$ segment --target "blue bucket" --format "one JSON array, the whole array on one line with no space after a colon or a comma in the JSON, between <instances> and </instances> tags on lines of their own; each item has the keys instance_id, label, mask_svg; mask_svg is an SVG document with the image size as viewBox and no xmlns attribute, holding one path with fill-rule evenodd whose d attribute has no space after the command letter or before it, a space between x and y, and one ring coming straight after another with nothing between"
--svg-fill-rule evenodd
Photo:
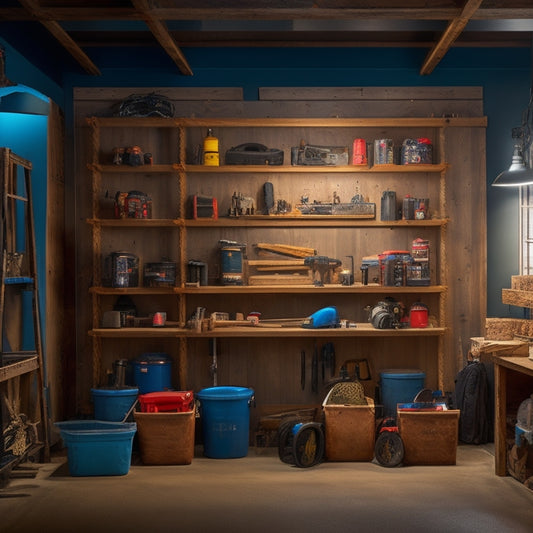
<instances>
[{"instance_id":1,"label":"blue bucket","mask_svg":"<svg viewBox=\"0 0 533 533\"><path fill-rule=\"evenodd\" d=\"M235 458L244 457L248 454L249 436L250 406L254 391L250 388L222 386L202 389L196 396L200 401L200 411L203 434L204 454L211 458Z\"/></svg>"},{"instance_id":2,"label":"blue bucket","mask_svg":"<svg viewBox=\"0 0 533 533\"><path fill-rule=\"evenodd\" d=\"M385 370L380 373L381 395L381 402L384 407L384 416L396 418L397 404L412 402L418 393L424 388L425 378L425 373L420 370L404 369Z\"/></svg>"},{"instance_id":3,"label":"blue bucket","mask_svg":"<svg viewBox=\"0 0 533 533\"><path fill-rule=\"evenodd\" d=\"M123 421L136 400L140 389L128 387L119 389L115 388L107 388L91 389L92 396L94 407L94 418L98 420L114 422L119 422Z\"/></svg>"},{"instance_id":4,"label":"blue bucket","mask_svg":"<svg viewBox=\"0 0 533 533\"><path fill-rule=\"evenodd\" d=\"M167 391L172 389L171 380L171 358L165 353L145 353L133 362L134 383L139 389L139 394L146 394L146 393Z\"/></svg>"}]
</instances>

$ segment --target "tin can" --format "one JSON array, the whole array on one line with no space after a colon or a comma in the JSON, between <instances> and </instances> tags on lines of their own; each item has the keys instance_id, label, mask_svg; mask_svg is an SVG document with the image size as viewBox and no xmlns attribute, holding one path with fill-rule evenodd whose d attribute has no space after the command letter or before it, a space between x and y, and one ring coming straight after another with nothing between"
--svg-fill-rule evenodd
<instances>
[{"instance_id":1,"label":"tin can","mask_svg":"<svg viewBox=\"0 0 533 533\"><path fill-rule=\"evenodd\" d=\"M396 196L396 192L387 190L382 193L381 202L381 221L387 221L396 220L397 218Z\"/></svg>"},{"instance_id":2,"label":"tin can","mask_svg":"<svg viewBox=\"0 0 533 533\"><path fill-rule=\"evenodd\" d=\"M137 287L139 284L139 258L133 254L125 252L112 252L106 259L106 270L111 281L111 286L117 288Z\"/></svg>"},{"instance_id":3,"label":"tin can","mask_svg":"<svg viewBox=\"0 0 533 533\"><path fill-rule=\"evenodd\" d=\"M421 238L418 238L414 240L413 239L411 249L411 254L414 260L429 260L429 241Z\"/></svg>"},{"instance_id":4,"label":"tin can","mask_svg":"<svg viewBox=\"0 0 533 533\"><path fill-rule=\"evenodd\" d=\"M401 164L405 165L410 164L432 164L433 160L432 153L433 149L430 138L419 138L417 139L405 139L402 144L401 155Z\"/></svg>"},{"instance_id":5,"label":"tin can","mask_svg":"<svg viewBox=\"0 0 533 533\"><path fill-rule=\"evenodd\" d=\"M374 141L374 164L393 164L393 139L379 139Z\"/></svg>"},{"instance_id":6,"label":"tin can","mask_svg":"<svg viewBox=\"0 0 533 533\"><path fill-rule=\"evenodd\" d=\"M413 220L415 217L416 199L410 196L411 195L406 195L403 200L402 209L402 220Z\"/></svg>"}]
</instances>

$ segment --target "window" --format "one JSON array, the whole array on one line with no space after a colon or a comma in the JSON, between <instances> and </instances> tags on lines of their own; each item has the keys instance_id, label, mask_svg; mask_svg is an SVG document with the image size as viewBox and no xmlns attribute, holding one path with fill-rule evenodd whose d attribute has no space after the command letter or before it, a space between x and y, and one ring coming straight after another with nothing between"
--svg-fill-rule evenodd
<instances>
[{"instance_id":1,"label":"window","mask_svg":"<svg viewBox=\"0 0 533 533\"><path fill-rule=\"evenodd\" d=\"M533 275L533 185L520 187L520 240L521 244L520 257L520 271L521 275Z\"/></svg>"}]
</instances>

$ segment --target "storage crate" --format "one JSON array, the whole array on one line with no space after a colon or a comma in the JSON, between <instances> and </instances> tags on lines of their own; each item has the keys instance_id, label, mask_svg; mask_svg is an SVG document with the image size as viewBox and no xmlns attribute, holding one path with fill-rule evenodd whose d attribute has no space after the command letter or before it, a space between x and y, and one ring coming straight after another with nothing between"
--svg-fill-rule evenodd
<instances>
[{"instance_id":1,"label":"storage crate","mask_svg":"<svg viewBox=\"0 0 533 533\"><path fill-rule=\"evenodd\" d=\"M373 398L367 398L367 405L339 405L329 404L323 405L325 420L325 453L327 461L371 461L374 455L375 435L375 410Z\"/></svg>"},{"instance_id":2,"label":"storage crate","mask_svg":"<svg viewBox=\"0 0 533 533\"><path fill-rule=\"evenodd\" d=\"M455 465L458 439L458 425L460 410L406 410L401 408L402 404L398 404L398 427L404 446L404 465Z\"/></svg>"},{"instance_id":3,"label":"storage crate","mask_svg":"<svg viewBox=\"0 0 533 533\"><path fill-rule=\"evenodd\" d=\"M146 465L185 465L191 463L194 455L195 417L195 410L183 412L151 412L147 413L135 412L134 417L137 424L139 448L142 462Z\"/></svg>"},{"instance_id":4,"label":"storage crate","mask_svg":"<svg viewBox=\"0 0 533 533\"><path fill-rule=\"evenodd\" d=\"M75 420L71 421L57 422L54 424L59 428L64 445L67 449L67 455L69 471L72 476L103 476L124 475L128 473L131 464L132 444L136 429L136 423L118 423L94 420Z\"/></svg>"}]
</instances>

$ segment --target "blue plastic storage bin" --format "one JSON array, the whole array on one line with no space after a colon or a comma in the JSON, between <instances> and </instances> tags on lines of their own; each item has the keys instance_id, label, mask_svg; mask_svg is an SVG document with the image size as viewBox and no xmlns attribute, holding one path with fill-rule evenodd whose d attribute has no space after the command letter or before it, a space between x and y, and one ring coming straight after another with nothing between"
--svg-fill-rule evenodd
<instances>
[{"instance_id":1,"label":"blue plastic storage bin","mask_svg":"<svg viewBox=\"0 0 533 533\"><path fill-rule=\"evenodd\" d=\"M425 373L420 370L408 369L391 369L380 372L381 397L381 401L384 407L384 416L396 418L397 404L412 402L418 393L424 388L425 380Z\"/></svg>"},{"instance_id":2,"label":"blue plastic storage bin","mask_svg":"<svg viewBox=\"0 0 533 533\"><path fill-rule=\"evenodd\" d=\"M252 389L241 387L221 386L201 390L196 396L200 401L200 414L202 423L204 454L211 458L237 458L246 456L248 452L249 440L250 405L254 393Z\"/></svg>"},{"instance_id":3,"label":"blue plastic storage bin","mask_svg":"<svg viewBox=\"0 0 533 533\"><path fill-rule=\"evenodd\" d=\"M144 353L138 359L133 362L134 383L139 389L139 394L144 394L152 392L159 392L172 389L171 380L171 360L167 353Z\"/></svg>"},{"instance_id":4,"label":"blue plastic storage bin","mask_svg":"<svg viewBox=\"0 0 533 533\"><path fill-rule=\"evenodd\" d=\"M94 419L115 422L120 422L124 420L128 412L136 401L138 395L139 389L130 387L119 389L111 388L105 388L91 389L91 391L94 407Z\"/></svg>"},{"instance_id":5,"label":"blue plastic storage bin","mask_svg":"<svg viewBox=\"0 0 533 533\"><path fill-rule=\"evenodd\" d=\"M67 449L68 466L71 476L115 476L126 475L129 471L131 462L132 444L136 429L136 423L117 423L94 420L74 420L72 421L56 422L55 426L59 428L64 445Z\"/></svg>"}]
</instances>

